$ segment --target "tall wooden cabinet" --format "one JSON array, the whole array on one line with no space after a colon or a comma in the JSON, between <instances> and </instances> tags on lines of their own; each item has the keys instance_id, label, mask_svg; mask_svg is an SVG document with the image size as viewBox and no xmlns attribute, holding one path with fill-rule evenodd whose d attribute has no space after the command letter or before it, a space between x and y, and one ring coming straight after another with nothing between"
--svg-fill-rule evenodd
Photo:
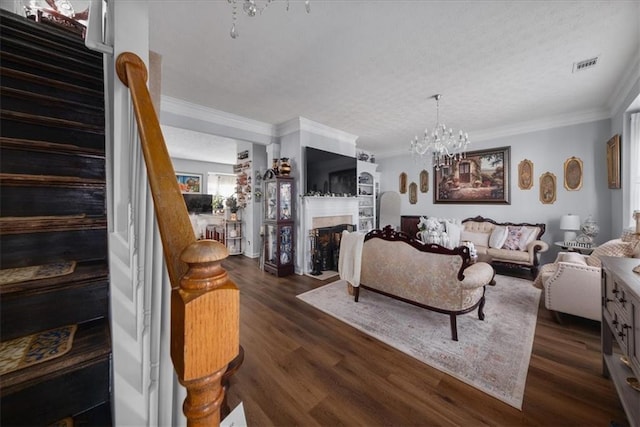
<instances>
[{"instance_id":1,"label":"tall wooden cabinet","mask_svg":"<svg viewBox=\"0 0 640 427\"><path fill-rule=\"evenodd\" d=\"M295 198L294 180L290 177L276 177L264 181L264 217L263 221L264 233L264 270L279 277L294 273L294 226L293 205Z\"/></svg>"},{"instance_id":2,"label":"tall wooden cabinet","mask_svg":"<svg viewBox=\"0 0 640 427\"><path fill-rule=\"evenodd\" d=\"M637 385L640 378L640 274L633 272L633 268L640 264L640 260L632 258L616 257L602 257L602 343L603 375L611 378L631 426L640 426L640 392ZM635 379L636 389L630 385Z\"/></svg>"}]
</instances>

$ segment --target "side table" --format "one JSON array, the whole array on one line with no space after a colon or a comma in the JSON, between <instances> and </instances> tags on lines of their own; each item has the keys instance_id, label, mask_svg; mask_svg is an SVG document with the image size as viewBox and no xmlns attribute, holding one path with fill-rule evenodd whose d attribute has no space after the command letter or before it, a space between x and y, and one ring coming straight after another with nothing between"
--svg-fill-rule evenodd
<instances>
[{"instance_id":1,"label":"side table","mask_svg":"<svg viewBox=\"0 0 640 427\"><path fill-rule=\"evenodd\" d=\"M559 242L554 242L554 245L559 247L563 249L564 250L571 252L578 252L582 254L588 255L592 253L595 248L596 250L597 246L598 245L591 245L593 246L587 248L585 247L579 247L575 246L567 245L562 241L557 241Z\"/></svg>"}]
</instances>

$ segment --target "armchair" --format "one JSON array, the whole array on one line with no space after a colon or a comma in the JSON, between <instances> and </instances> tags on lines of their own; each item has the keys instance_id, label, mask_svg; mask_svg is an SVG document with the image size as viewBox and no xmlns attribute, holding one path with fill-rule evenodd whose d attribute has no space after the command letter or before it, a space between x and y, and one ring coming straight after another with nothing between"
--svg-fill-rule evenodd
<instances>
[{"instance_id":1,"label":"armchair","mask_svg":"<svg viewBox=\"0 0 640 427\"><path fill-rule=\"evenodd\" d=\"M573 252L560 252L553 264L548 264L554 269L544 267L540 274L544 293L545 307L553 313L557 321L559 321L559 313L565 313L599 321L601 320L601 268L587 265L588 256Z\"/></svg>"},{"instance_id":2,"label":"armchair","mask_svg":"<svg viewBox=\"0 0 640 427\"><path fill-rule=\"evenodd\" d=\"M565 313L599 321L601 320L601 270L600 256L640 257L640 240L624 238L611 240L595 249L591 255L583 255L576 252L560 252L553 264L547 264L542 267L533 285L544 290L545 307L554 313L556 320L560 322L559 313Z\"/></svg>"}]
</instances>

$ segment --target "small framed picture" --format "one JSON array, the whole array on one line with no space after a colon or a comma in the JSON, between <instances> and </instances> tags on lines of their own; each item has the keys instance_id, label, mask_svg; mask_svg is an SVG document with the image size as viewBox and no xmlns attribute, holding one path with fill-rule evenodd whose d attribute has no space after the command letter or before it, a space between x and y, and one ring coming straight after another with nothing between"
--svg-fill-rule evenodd
<instances>
[{"instance_id":1,"label":"small framed picture","mask_svg":"<svg viewBox=\"0 0 640 427\"><path fill-rule=\"evenodd\" d=\"M613 189L617 189L621 188L620 173L620 164L621 160L620 149L620 136L616 134L607 142L607 160L608 182L608 188Z\"/></svg>"},{"instance_id":2,"label":"small framed picture","mask_svg":"<svg viewBox=\"0 0 640 427\"><path fill-rule=\"evenodd\" d=\"M564 186L567 190L571 191L575 191L579 190L582 186L583 182L583 162L580 158L572 157L567 159L564 163Z\"/></svg>"},{"instance_id":3,"label":"small framed picture","mask_svg":"<svg viewBox=\"0 0 640 427\"><path fill-rule=\"evenodd\" d=\"M424 193L428 192L429 186L429 175L428 171L424 170L423 169L420 173L420 192Z\"/></svg>"},{"instance_id":4,"label":"small framed picture","mask_svg":"<svg viewBox=\"0 0 640 427\"><path fill-rule=\"evenodd\" d=\"M189 173L181 172L176 172L176 176L178 184L182 193L187 193L198 194L202 193L202 174Z\"/></svg>"},{"instance_id":5,"label":"small framed picture","mask_svg":"<svg viewBox=\"0 0 640 427\"><path fill-rule=\"evenodd\" d=\"M540 192L539 196L541 204L552 204L556 201L557 191L557 184L556 177L552 172L547 172L542 174L540 178Z\"/></svg>"},{"instance_id":6,"label":"small framed picture","mask_svg":"<svg viewBox=\"0 0 640 427\"><path fill-rule=\"evenodd\" d=\"M531 189L533 185L533 176L534 167L533 162L527 159L524 159L519 163L518 168L518 185L520 189L525 190Z\"/></svg>"},{"instance_id":7,"label":"small framed picture","mask_svg":"<svg viewBox=\"0 0 640 427\"><path fill-rule=\"evenodd\" d=\"M406 173L402 172L399 177L399 192L404 195L407 191L407 182L408 178Z\"/></svg>"}]
</instances>

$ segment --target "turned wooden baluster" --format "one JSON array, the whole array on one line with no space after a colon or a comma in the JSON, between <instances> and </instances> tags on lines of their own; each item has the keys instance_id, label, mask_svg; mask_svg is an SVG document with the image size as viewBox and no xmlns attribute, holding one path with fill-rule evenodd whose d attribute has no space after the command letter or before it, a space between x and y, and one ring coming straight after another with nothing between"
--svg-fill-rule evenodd
<instances>
[{"instance_id":1,"label":"turned wooden baluster","mask_svg":"<svg viewBox=\"0 0 640 427\"><path fill-rule=\"evenodd\" d=\"M141 146L145 161L166 262L172 287L171 306L171 357L180 381L188 390L183 409L189 426L207 426L218 425L220 421L220 407L224 397L223 376L228 364L239 354L239 291L221 266L221 261L228 256L227 247L216 241L196 241L183 197L178 186L173 167L146 84L147 70L141 59L133 53L122 53L117 57L116 70L121 81L129 87L141 141Z\"/></svg>"}]
</instances>

